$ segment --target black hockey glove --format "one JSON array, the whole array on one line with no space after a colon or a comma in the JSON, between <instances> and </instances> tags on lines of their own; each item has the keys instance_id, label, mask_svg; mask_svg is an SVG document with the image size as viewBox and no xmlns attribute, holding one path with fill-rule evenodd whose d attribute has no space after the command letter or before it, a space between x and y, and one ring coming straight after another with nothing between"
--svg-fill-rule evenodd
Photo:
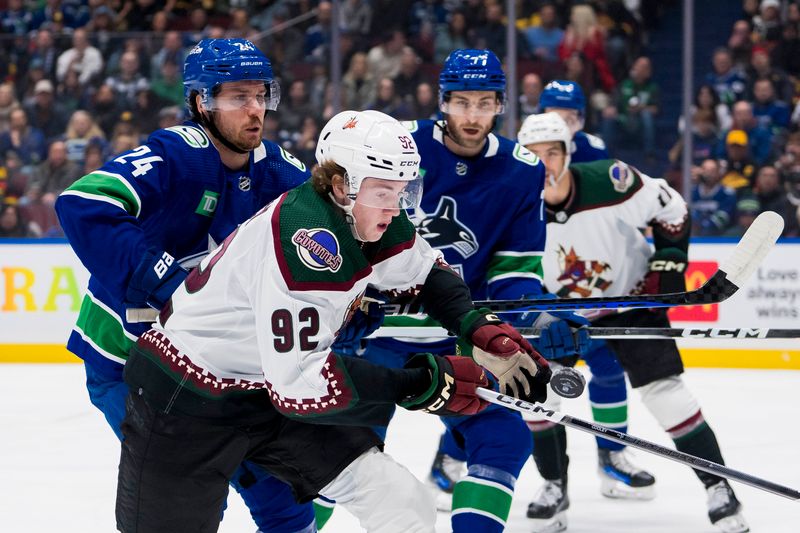
<instances>
[{"instance_id":1,"label":"black hockey glove","mask_svg":"<svg viewBox=\"0 0 800 533\"><path fill-rule=\"evenodd\" d=\"M644 277L633 290L632 294L638 295L645 294L659 294L681 292L686 291L685 275L688 263L687 253L679 249L670 247L656 251L648 262L648 270Z\"/></svg>"},{"instance_id":2,"label":"black hockey glove","mask_svg":"<svg viewBox=\"0 0 800 533\"><path fill-rule=\"evenodd\" d=\"M404 400L398 405L410 410L417 410L441 416L459 416L476 414L490 405L475 394L478 387L489 388L490 382L484 370L468 357L448 356L438 356L430 354L417 354L406 363L405 368L427 368L431 373L431 384L427 390L418 396Z\"/></svg>"}]
</instances>

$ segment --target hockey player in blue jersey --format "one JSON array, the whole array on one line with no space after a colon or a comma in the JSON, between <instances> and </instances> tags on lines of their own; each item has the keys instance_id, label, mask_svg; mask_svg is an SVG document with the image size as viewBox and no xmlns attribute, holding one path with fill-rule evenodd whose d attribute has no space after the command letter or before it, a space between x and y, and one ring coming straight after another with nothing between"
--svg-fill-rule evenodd
<instances>
[{"instance_id":1,"label":"hockey player in blue jersey","mask_svg":"<svg viewBox=\"0 0 800 533\"><path fill-rule=\"evenodd\" d=\"M467 282L474 298L514 299L542 294L541 256L545 240L542 195L544 174L542 165L531 153L514 142L491 133L497 116L504 110L506 81L499 59L489 50L456 50L449 55L440 74L440 109L445 117L443 121L419 120L409 125L419 150L424 181L422 205L415 215L416 230L434 247L441 250L448 262ZM452 530L458 532L498 532L503 530L510 509L515 482L531 450L530 434L521 418L509 410L494 406L470 418L442 419L448 430L443 440L444 454L467 462L467 474L452 485ZM445 353L453 349L453 340L426 342L382 338L368 341L364 358L393 367L401 366L410 355L419 352ZM577 343L569 324L555 319L545 335L549 342L540 342L539 350L573 354ZM385 325L409 325L409 317L386 317ZM498 369L486 368L497 375ZM585 331L579 337L585 341Z\"/></svg>"},{"instance_id":2,"label":"hockey player in blue jersey","mask_svg":"<svg viewBox=\"0 0 800 533\"><path fill-rule=\"evenodd\" d=\"M553 80L545 86L540 97L539 106L542 112L556 112L562 117L572 132L573 136L570 156L573 163L593 161L610 158L605 143L601 138L583 131L585 116L586 99L581 86L573 81L565 80Z\"/></svg>"},{"instance_id":3,"label":"hockey player in blue jersey","mask_svg":"<svg viewBox=\"0 0 800 533\"><path fill-rule=\"evenodd\" d=\"M162 307L186 276L189 267L258 210L284 192L306 181L310 174L303 164L276 144L261 140L265 113L276 109L281 95L269 61L251 42L243 39L205 39L189 52L184 69L184 88L191 120L153 133L145 144L112 159L99 169L79 179L58 198L55 208L70 244L91 275L87 292L66 347L84 361L90 400L101 411L120 440L127 388L121 376L131 346L150 324L127 322L126 308ZM311 504L296 505L288 486L246 463L231 482L246 502L261 531L316 532Z\"/></svg>"}]
</instances>

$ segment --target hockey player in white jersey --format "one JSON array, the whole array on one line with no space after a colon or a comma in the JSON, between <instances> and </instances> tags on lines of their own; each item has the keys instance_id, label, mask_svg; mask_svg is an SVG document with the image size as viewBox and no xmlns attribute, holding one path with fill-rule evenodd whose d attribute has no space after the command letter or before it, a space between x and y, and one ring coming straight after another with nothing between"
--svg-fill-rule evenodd
<instances>
[{"instance_id":1,"label":"hockey player in white jersey","mask_svg":"<svg viewBox=\"0 0 800 533\"><path fill-rule=\"evenodd\" d=\"M681 196L662 179L654 179L616 159L567 166L566 150L572 137L567 124L556 113L529 116L519 131L519 142L541 158L546 168L545 202L547 213L547 237L543 262L546 288L564 297L611 296L679 292L684 291L690 226L687 208ZM608 340L608 345L615 353L645 405L672 439L678 450L722 464L723 460L715 435L705 420L698 403L681 378L683 363L673 340ZM729 533L749 531L741 513L741 506L727 481L711 474L695 471L708 493L708 518L722 531ZM664 309L627 311L593 318L593 325L610 327L621 326L670 327ZM539 524L546 531L558 531L567 528L563 516L556 516L550 524ZM649 226L653 230L654 252L641 231ZM553 494L554 506L563 508L560 502L566 494ZM559 398L551 394L551 400L557 403Z\"/></svg>"},{"instance_id":2,"label":"hockey player in white jersey","mask_svg":"<svg viewBox=\"0 0 800 533\"><path fill-rule=\"evenodd\" d=\"M330 351L331 344L356 310L368 285L377 289L416 292L428 314L478 348L474 359L491 370L508 393L524 398L541 397L551 374L546 361L511 327L490 314L474 309L467 285L417 233L403 210L418 206L421 190L418 149L412 137L399 122L377 111L345 112L334 116L321 132L312 180L278 198L238 228L186 278L163 309L156 324L135 343L123 375L129 386L117 499L117 523L120 531L216 532L229 478L245 458L289 484L300 502L322 494L346 506L369 532L433 532L435 507L424 485L378 449L383 445L368 425L385 425L395 405L440 415L471 415L488 406L476 396L476 388L490 385L484 370L469 358L420 354L401 369L389 369Z\"/></svg>"}]
</instances>

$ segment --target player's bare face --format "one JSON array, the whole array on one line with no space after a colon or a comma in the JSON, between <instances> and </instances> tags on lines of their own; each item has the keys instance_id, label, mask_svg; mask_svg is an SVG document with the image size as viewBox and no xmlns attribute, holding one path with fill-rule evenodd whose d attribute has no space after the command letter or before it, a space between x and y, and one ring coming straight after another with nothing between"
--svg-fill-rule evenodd
<instances>
[{"instance_id":1,"label":"player's bare face","mask_svg":"<svg viewBox=\"0 0 800 533\"><path fill-rule=\"evenodd\" d=\"M447 128L450 138L462 148L476 153L483 145L494 124L494 118L500 106L495 91L455 91L450 94L450 100L445 104L447 117Z\"/></svg>"},{"instance_id":2,"label":"player's bare face","mask_svg":"<svg viewBox=\"0 0 800 533\"><path fill-rule=\"evenodd\" d=\"M569 180L557 180L562 176L566 155L564 149L563 143L556 141L530 144L525 146L540 159L544 165L546 177L545 182L545 201L548 203L559 203L565 186L568 187Z\"/></svg>"},{"instance_id":3,"label":"player's bare face","mask_svg":"<svg viewBox=\"0 0 800 533\"><path fill-rule=\"evenodd\" d=\"M239 81L223 84L220 93L214 98L215 108L215 123L221 134L236 147L245 151L251 151L258 147L261 142L266 108L266 89L263 82L255 81Z\"/></svg>"},{"instance_id":4,"label":"player's bare face","mask_svg":"<svg viewBox=\"0 0 800 533\"><path fill-rule=\"evenodd\" d=\"M366 242L373 242L379 240L383 235L394 217L400 215L400 197L406 186L406 182L400 181L393 181L371 178L366 178L361 185L353 207L353 216L355 220L355 228L359 237Z\"/></svg>"}]
</instances>

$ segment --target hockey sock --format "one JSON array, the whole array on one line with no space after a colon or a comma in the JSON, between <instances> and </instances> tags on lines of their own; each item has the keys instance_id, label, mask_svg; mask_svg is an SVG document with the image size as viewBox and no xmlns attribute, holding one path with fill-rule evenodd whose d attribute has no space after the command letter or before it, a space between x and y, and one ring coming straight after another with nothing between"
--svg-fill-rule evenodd
<instances>
[{"instance_id":1,"label":"hockey sock","mask_svg":"<svg viewBox=\"0 0 800 533\"><path fill-rule=\"evenodd\" d=\"M322 496L317 497L313 502L314 511L317 529L321 531L332 515L336 504L337 503Z\"/></svg>"},{"instance_id":2,"label":"hockey sock","mask_svg":"<svg viewBox=\"0 0 800 533\"><path fill-rule=\"evenodd\" d=\"M454 488L451 518L451 523L454 533L466 532L473 533L501 533L504 529L510 511L516 478L509 473L493 467L478 464L469 467L468 474L457 483Z\"/></svg>"},{"instance_id":3,"label":"hockey sock","mask_svg":"<svg viewBox=\"0 0 800 533\"><path fill-rule=\"evenodd\" d=\"M540 475L547 480L566 479L569 460L566 450L567 442L565 426L554 425L546 429L538 430L535 425L528 423L532 430L533 444L533 457Z\"/></svg>"},{"instance_id":4,"label":"hockey sock","mask_svg":"<svg viewBox=\"0 0 800 533\"><path fill-rule=\"evenodd\" d=\"M625 381L624 371L614 355L603 343L597 348L590 351L584 358L592 373L588 388L593 417L596 422L621 432L627 432L628 407L627 398L627 389ZM617 451L623 449L624 445L597 437L597 443L599 448Z\"/></svg>"},{"instance_id":5,"label":"hockey sock","mask_svg":"<svg viewBox=\"0 0 800 533\"><path fill-rule=\"evenodd\" d=\"M686 421L683 425L672 428L668 431L674 442L677 450L692 455L724 465L724 461L717 440L713 431L703 418L702 414L699 410L694 418ZM717 483L724 478L698 470L693 470L697 476L706 488Z\"/></svg>"}]
</instances>

